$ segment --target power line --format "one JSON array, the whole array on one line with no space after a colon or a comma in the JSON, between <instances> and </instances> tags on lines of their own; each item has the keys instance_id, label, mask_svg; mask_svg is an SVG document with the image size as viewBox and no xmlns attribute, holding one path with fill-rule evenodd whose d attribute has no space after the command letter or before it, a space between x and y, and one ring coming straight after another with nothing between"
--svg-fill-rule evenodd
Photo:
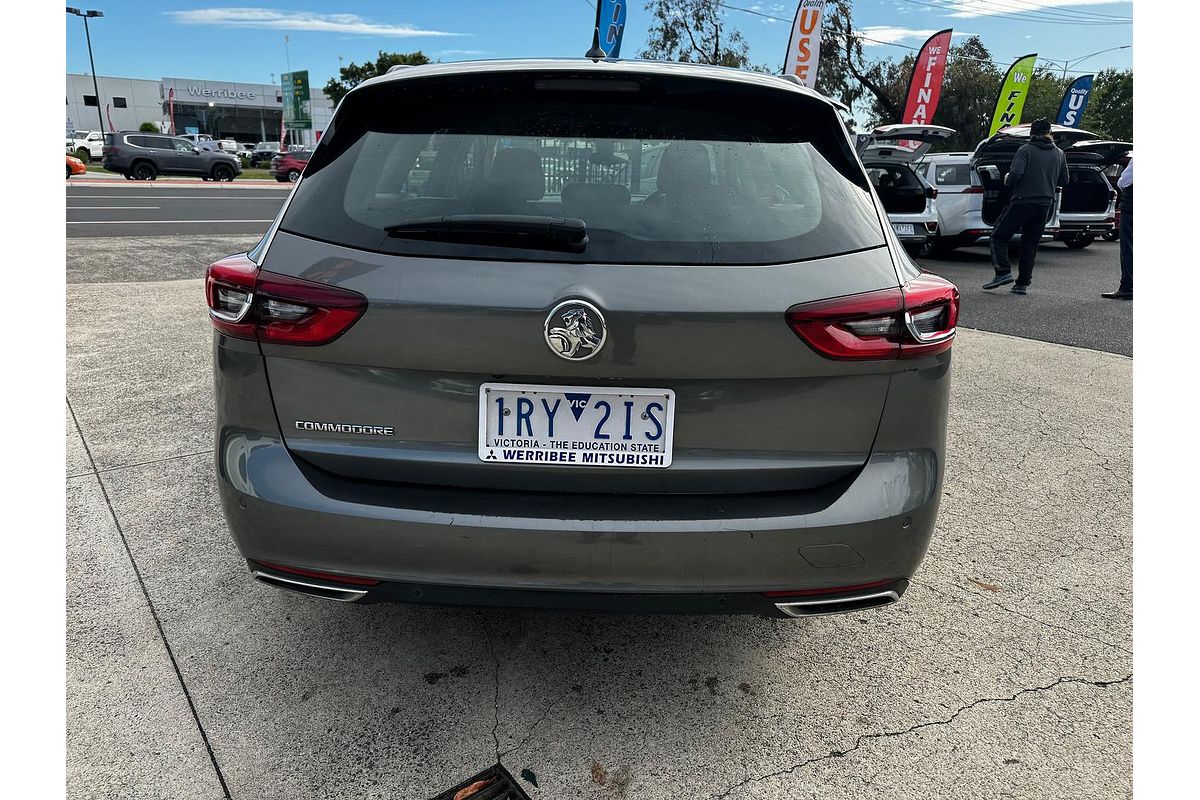
<instances>
[{"instance_id":1,"label":"power line","mask_svg":"<svg viewBox=\"0 0 1200 800\"><path fill-rule=\"evenodd\" d=\"M1099 12L1081 11L1067 7L1054 8L1025 0L1007 0L1006 4L995 0L941 0L950 9L965 11L971 10L971 6L978 8L992 6L1001 9L1013 10L1025 13L1043 13L1048 17L1063 19L1080 19L1103 18L1126 23L1132 23L1132 17L1104 14ZM1025 8L1015 8L1007 3L1011 3ZM977 12L976 16L991 16Z\"/></svg>"},{"instance_id":2,"label":"power line","mask_svg":"<svg viewBox=\"0 0 1200 800\"><path fill-rule=\"evenodd\" d=\"M791 24L793 20L769 14L755 10L736 6L726 3L720 3L721 7ZM882 45L896 47L915 52L920 48L873 38L864 34L850 32L850 37ZM982 59L950 52L947 57L955 59L973 61L980 63L987 63L1000 68L1007 68L1011 64L987 59ZM1073 74L1090 74L1092 70L1066 70ZM1043 60L1063 63L1063 59L1053 59L1043 56Z\"/></svg>"},{"instance_id":3,"label":"power line","mask_svg":"<svg viewBox=\"0 0 1200 800\"><path fill-rule=\"evenodd\" d=\"M1044 24L1100 26L1129 25L1128 21L1107 20L1099 19L1093 17L1062 19L1037 15L1033 12L1010 11L1003 14L1003 16L1024 21L1030 21ZM925 2L921 0L904 0L904 2L945 11L949 10L953 7L939 3Z\"/></svg>"}]
</instances>

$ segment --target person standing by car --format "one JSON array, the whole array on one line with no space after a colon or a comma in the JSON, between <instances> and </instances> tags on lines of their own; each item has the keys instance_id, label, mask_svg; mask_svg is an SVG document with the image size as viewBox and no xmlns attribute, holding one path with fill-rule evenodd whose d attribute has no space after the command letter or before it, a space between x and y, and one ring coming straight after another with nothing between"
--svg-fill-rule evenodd
<instances>
[{"instance_id":1,"label":"person standing by car","mask_svg":"<svg viewBox=\"0 0 1200 800\"><path fill-rule=\"evenodd\" d=\"M1132 157L1118 180L1117 187L1121 193L1120 202L1120 253L1121 275L1118 291L1102 293L1102 297L1110 299L1132 299L1133 294L1132 283L1132 245L1133 223L1132 217L1133 195L1133 161Z\"/></svg>"},{"instance_id":2,"label":"person standing by car","mask_svg":"<svg viewBox=\"0 0 1200 800\"><path fill-rule=\"evenodd\" d=\"M1024 295L1031 281L1035 257L1057 189L1067 185L1069 175L1065 154L1054 143L1050 135L1051 126L1047 119L1039 119L1031 124L1029 142L1017 150L1004 184L1012 187L1011 201L998 220L991 237L991 251L995 277L982 287L986 290L1013 283L1012 293ZM1010 241L1019 230L1021 235L1020 246L1019 271L1014 283L1008 251Z\"/></svg>"}]
</instances>

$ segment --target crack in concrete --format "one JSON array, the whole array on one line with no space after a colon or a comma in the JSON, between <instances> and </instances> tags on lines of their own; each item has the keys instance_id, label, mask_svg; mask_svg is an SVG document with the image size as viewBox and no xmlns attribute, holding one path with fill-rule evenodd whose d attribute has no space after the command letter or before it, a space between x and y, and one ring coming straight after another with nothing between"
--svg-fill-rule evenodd
<instances>
[{"instance_id":1,"label":"crack in concrete","mask_svg":"<svg viewBox=\"0 0 1200 800\"><path fill-rule=\"evenodd\" d=\"M1024 688L1009 697L980 698L961 707L945 719L925 721L902 730L860 735L853 745L843 750L833 750L826 754L805 760L786 768L755 777L748 777L713 796L713 800L722 800L744 786L772 778L792 774L813 764L844 757L860 748L865 743L872 740L901 737L928 727L950 725L962 714L980 705L990 703L1010 703L1027 694L1043 693L1064 684L1084 684L1102 688L1131 681L1133 677L1131 673L1120 678L1109 680L1096 680L1067 676L1061 677L1046 685Z\"/></svg>"},{"instance_id":2,"label":"crack in concrete","mask_svg":"<svg viewBox=\"0 0 1200 800\"><path fill-rule=\"evenodd\" d=\"M501 755L498 737L498 731L500 715L500 674L501 666L499 658L496 652L493 634L489 627L488 634L488 644L494 665L494 720L492 730L492 735L497 764L501 762Z\"/></svg>"},{"instance_id":3,"label":"crack in concrete","mask_svg":"<svg viewBox=\"0 0 1200 800\"><path fill-rule=\"evenodd\" d=\"M530 728L519 744L503 752L501 756L507 756L518 751L527 744L540 724L547 719L551 711L566 697L570 690L566 690L551 702L545 710Z\"/></svg>"}]
</instances>

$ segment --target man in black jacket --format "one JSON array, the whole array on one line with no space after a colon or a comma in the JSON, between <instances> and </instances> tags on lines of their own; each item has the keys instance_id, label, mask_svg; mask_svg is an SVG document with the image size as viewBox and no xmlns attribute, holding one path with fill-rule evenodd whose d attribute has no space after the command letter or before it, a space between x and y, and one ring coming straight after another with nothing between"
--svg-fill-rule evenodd
<instances>
[{"instance_id":1,"label":"man in black jacket","mask_svg":"<svg viewBox=\"0 0 1200 800\"><path fill-rule=\"evenodd\" d=\"M996 276L982 287L990 290L1013 282L1012 293L1024 294L1031 281L1035 257L1057 188L1068 185L1068 170L1065 155L1054 143L1050 136L1051 125L1046 119L1039 119L1031 124L1029 142L1017 150L1005 183L1012 188L1010 202L998 219L991 235L991 254ZM1008 251L1010 241L1019 230L1021 235L1020 246L1019 271L1014 283Z\"/></svg>"}]
</instances>

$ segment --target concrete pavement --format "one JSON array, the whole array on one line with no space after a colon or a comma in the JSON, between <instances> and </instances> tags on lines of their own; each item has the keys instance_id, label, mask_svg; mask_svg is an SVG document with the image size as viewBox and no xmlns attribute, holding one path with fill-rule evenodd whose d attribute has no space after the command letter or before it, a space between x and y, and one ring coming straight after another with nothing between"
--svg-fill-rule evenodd
<instances>
[{"instance_id":1,"label":"concrete pavement","mask_svg":"<svg viewBox=\"0 0 1200 800\"><path fill-rule=\"evenodd\" d=\"M830 798L1121 798L1130 796L1131 678L1130 360L1117 355L966 330L957 341L945 498L930 553L901 605L873 612L808 620L617 616L417 607L342 606L290 595L251 582L224 526L215 493L211 437L210 336L199 279L186 263L211 248L193 269L243 246L236 237L180 243L177 255L163 240L126 240L128 261L166 260L176 280L150 281L68 242L68 478L69 792L71 797L428 797L500 759L515 776L527 769L526 790L535 798L813 797Z\"/></svg>"}]
</instances>

